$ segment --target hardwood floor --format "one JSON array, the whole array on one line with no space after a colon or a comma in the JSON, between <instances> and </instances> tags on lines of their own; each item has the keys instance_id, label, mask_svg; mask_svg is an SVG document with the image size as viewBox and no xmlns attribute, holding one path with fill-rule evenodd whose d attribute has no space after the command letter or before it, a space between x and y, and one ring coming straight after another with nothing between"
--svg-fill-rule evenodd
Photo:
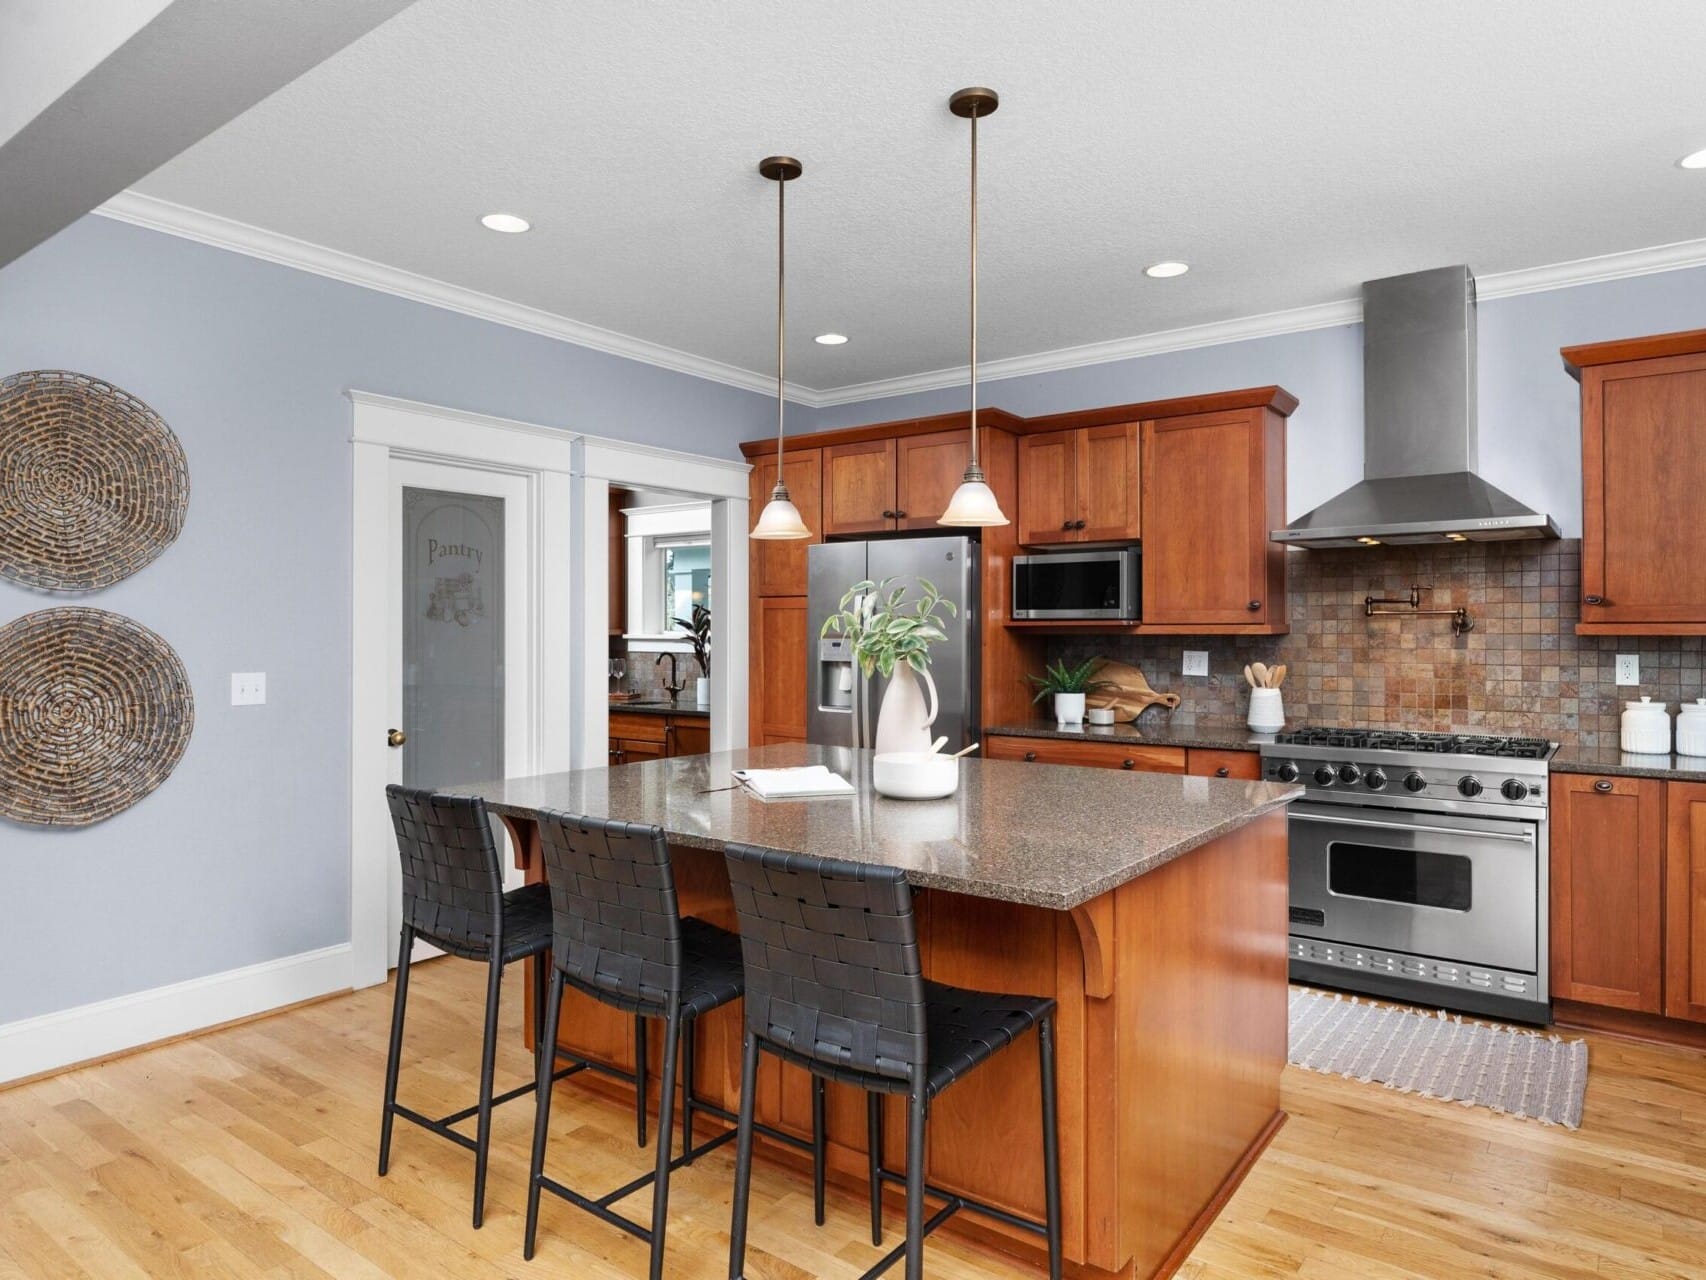
<instances>
[{"instance_id":1,"label":"hardwood floor","mask_svg":"<svg viewBox=\"0 0 1706 1280\"><path fill-rule=\"evenodd\" d=\"M532 1103L525 1097L496 1111L485 1229L468 1225L472 1157L442 1140L399 1122L389 1178L373 1173L390 989L380 987L0 1093L0 1279L43 1277L629 1277L644 1274L645 1246L546 1196L538 1257L524 1264L519 1247ZM1706 1277L1706 1055L1590 1036L1592 1066L1583 1128L1575 1133L1288 1068L1283 1098L1292 1117L1179 1274L1188 1280L1306 1277L1316 1280L1395 1280L1400 1277ZM765 1162L755 1168L749 1273L756 1280L854 1276L874 1259L862 1197L832 1191L827 1228L812 1227L809 1178ZM447 960L418 967L412 989L402 1100L445 1113L473 1100L483 969ZM633 1146L631 1109L567 1083L557 1090L549 1168L568 1181L603 1190L650 1166ZM725 1275L731 1152L723 1148L678 1174L672 1185L669 1275L711 1279ZM926 1250L932 1278L1017 1277L1034 1273L939 1234ZM520 1044L521 983L508 983L498 1085L520 1081L530 1063Z\"/></svg>"}]
</instances>

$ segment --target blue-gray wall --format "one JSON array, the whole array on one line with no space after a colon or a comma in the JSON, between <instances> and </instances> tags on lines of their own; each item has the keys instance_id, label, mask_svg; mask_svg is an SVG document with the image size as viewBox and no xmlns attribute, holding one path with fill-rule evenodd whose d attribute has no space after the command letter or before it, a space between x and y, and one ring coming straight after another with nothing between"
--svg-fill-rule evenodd
<instances>
[{"instance_id":1,"label":"blue-gray wall","mask_svg":"<svg viewBox=\"0 0 1706 1280\"><path fill-rule=\"evenodd\" d=\"M1566 536L1579 536L1581 527L1578 386L1561 367L1560 346L1706 326L1706 268L1695 268L1484 301L1479 306L1479 428L1481 472L1488 480L1556 519ZM982 386L979 401L1023 416L1278 383L1301 400L1288 434L1288 510L1295 518L1360 478L1362 461L1361 326L1348 325L991 381ZM966 390L957 388L861 401L815 410L809 421L814 430L956 411L967 404ZM986 299L985 331L998 331L997 300Z\"/></svg>"},{"instance_id":2,"label":"blue-gray wall","mask_svg":"<svg viewBox=\"0 0 1706 1280\"><path fill-rule=\"evenodd\" d=\"M115 588L77 597L42 596L0 581L0 621L71 600L130 615L160 633L185 660L197 698L197 725L183 762L164 786L125 813L88 829L48 830L0 823L4 921L0 926L0 1023L339 943L348 939L348 736L350 681L350 387L720 456L770 429L774 404L765 397L92 216L0 271L0 375L33 368L71 368L112 382L149 402L175 430L187 453L193 491L182 537L159 560ZM267 671L267 705L230 707L230 672Z\"/></svg>"}]
</instances>

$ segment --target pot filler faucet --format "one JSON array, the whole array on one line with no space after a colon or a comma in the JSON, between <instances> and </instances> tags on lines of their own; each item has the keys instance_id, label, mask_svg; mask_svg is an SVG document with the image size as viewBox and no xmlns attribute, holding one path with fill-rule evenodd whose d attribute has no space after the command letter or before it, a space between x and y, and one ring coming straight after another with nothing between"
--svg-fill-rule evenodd
<instances>
[{"instance_id":1,"label":"pot filler faucet","mask_svg":"<svg viewBox=\"0 0 1706 1280\"><path fill-rule=\"evenodd\" d=\"M678 675L677 666L677 655L672 652L663 652L658 655L654 665L660 665L667 659L670 667L669 678L664 686L672 699L679 697L685 686Z\"/></svg>"}]
</instances>

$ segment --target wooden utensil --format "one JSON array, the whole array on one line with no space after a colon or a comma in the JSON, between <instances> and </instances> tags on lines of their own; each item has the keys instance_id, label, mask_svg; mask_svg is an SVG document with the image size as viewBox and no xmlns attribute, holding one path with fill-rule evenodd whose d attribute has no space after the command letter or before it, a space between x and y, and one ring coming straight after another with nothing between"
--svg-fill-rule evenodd
<instances>
[{"instance_id":1,"label":"wooden utensil","mask_svg":"<svg viewBox=\"0 0 1706 1280\"><path fill-rule=\"evenodd\" d=\"M974 742L952 755L950 759L959 759L971 753L979 750L981 743L974 740Z\"/></svg>"},{"instance_id":2,"label":"wooden utensil","mask_svg":"<svg viewBox=\"0 0 1706 1280\"><path fill-rule=\"evenodd\" d=\"M1271 687L1269 669L1261 661L1252 665L1258 687L1267 688Z\"/></svg>"},{"instance_id":3,"label":"wooden utensil","mask_svg":"<svg viewBox=\"0 0 1706 1280\"><path fill-rule=\"evenodd\" d=\"M1271 687L1276 688L1280 687L1284 680L1287 670L1286 664L1280 664L1274 668L1271 674Z\"/></svg>"},{"instance_id":4,"label":"wooden utensil","mask_svg":"<svg viewBox=\"0 0 1706 1280\"><path fill-rule=\"evenodd\" d=\"M930 746L929 754L939 754L948 741L947 735L944 735L937 738Z\"/></svg>"},{"instance_id":5,"label":"wooden utensil","mask_svg":"<svg viewBox=\"0 0 1706 1280\"><path fill-rule=\"evenodd\" d=\"M1257 687L1256 680L1250 665L1246 664L1244 668L1244 674L1248 683L1252 688Z\"/></svg>"}]
</instances>

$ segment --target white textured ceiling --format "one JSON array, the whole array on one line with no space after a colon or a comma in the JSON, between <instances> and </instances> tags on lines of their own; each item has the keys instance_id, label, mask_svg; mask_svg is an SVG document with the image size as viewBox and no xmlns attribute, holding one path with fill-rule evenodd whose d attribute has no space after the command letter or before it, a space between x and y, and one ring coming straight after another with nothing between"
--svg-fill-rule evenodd
<instances>
[{"instance_id":1,"label":"white textured ceiling","mask_svg":"<svg viewBox=\"0 0 1706 1280\"><path fill-rule=\"evenodd\" d=\"M1218 0L1164 3L911 2L535 0L423 0L139 183L142 192L747 369L773 369L774 189L754 169L772 151L800 156L806 176L789 187L790 379L817 390L959 365L965 356L967 124L946 112L948 93L970 83L997 88L1002 109L982 127L983 357L996 359L1351 297L1360 280L1464 260L1480 275L1706 236L1706 173L1678 170L1675 159L1706 144L1706 4L1698 0ZM477 217L501 208L534 221L524 237L485 232ZM1149 281L1141 268L1162 257L1189 260L1187 277ZM853 338L834 350L809 341L827 329Z\"/></svg>"}]
</instances>

